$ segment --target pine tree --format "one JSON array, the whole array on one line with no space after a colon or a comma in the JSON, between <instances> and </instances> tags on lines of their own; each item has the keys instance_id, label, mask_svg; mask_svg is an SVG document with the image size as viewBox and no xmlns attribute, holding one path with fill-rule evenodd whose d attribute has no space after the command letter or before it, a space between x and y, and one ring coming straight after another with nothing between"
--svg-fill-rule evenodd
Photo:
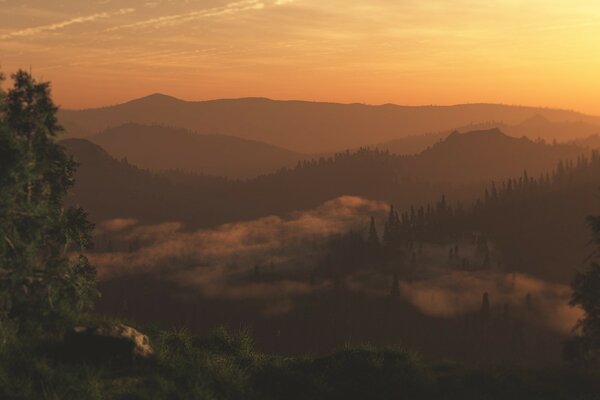
<instances>
[{"instance_id":1,"label":"pine tree","mask_svg":"<svg viewBox=\"0 0 600 400\"><path fill-rule=\"evenodd\" d=\"M484 316L488 316L490 312L490 304L489 295L486 291L482 296L481 313Z\"/></svg>"},{"instance_id":2,"label":"pine tree","mask_svg":"<svg viewBox=\"0 0 600 400\"><path fill-rule=\"evenodd\" d=\"M370 225L369 231L368 242L371 246L376 247L379 245L379 236L376 229L375 220L373 216L371 216Z\"/></svg>"},{"instance_id":3,"label":"pine tree","mask_svg":"<svg viewBox=\"0 0 600 400\"><path fill-rule=\"evenodd\" d=\"M255 264L254 267L254 277L255 281L260 281L261 279L261 275L260 266L259 264Z\"/></svg>"},{"instance_id":4,"label":"pine tree","mask_svg":"<svg viewBox=\"0 0 600 400\"><path fill-rule=\"evenodd\" d=\"M390 204L390 209L388 219L385 223L384 227L384 231L383 240L386 244L388 244L392 241L392 237L394 233L395 227L395 215L394 206Z\"/></svg>"},{"instance_id":5,"label":"pine tree","mask_svg":"<svg viewBox=\"0 0 600 400\"><path fill-rule=\"evenodd\" d=\"M490 195L492 200L496 200L498 198L498 194L497 189L495 183L496 182L492 182L491 191L491 195Z\"/></svg>"},{"instance_id":6,"label":"pine tree","mask_svg":"<svg viewBox=\"0 0 600 400\"><path fill-rule=\"evenodd\" d=\"M398 296L400 292L399 281L399 277L397 273L395 273L393 274L392 285L390 293L392 297L396 297Z\"/></svg>"},{"instance_id":7,"label":"pine tree","mask_svg":"<svg viewBox=\"0 0 600 400\"><path fill-rule=\"evenodd\" d=\"M572 358L592 364L596 365L600 365L600 263L594 260L586 269L577 273L571 285L573 290L572 296L570 300L570 306L578 306L583 310L584 314L583 318L579 321L576 327L578 334L565 346L565 352L570 351L566 358ZM600 217L588 217L590 227L594 235L594 241L600 249ZM593 254L596 259L600 254L598 248Z\"/></svg>"},{"instance_id":8,"label":"pine tree","mask_svg":"<svg viewBox=\"0 0 600 400\"><path fill-rule=\"evenodd\" d=\"M84 249L90 245L90 234L93 227L88 221L86 213L80 208L63 208L62 202L68 190L72 186L75 163L56 141L56 137L61 131L56 118L57 107L51 101L49 83L37 83L27 72L19 71L12 76L14 84L7 94L1 94L0 102L0 322L13 323L23 332L44 328L58 327L67 318L75 317L89 308L97 294L95 287L95 272L83 254Z\"/></svg>"}]
</instances>

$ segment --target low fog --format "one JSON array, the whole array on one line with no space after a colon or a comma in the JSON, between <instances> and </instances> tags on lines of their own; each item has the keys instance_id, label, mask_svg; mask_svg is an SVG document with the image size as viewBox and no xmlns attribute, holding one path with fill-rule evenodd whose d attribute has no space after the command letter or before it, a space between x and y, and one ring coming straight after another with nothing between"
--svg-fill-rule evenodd
<instances>
[{"instance_id":1,"label":"low fog","mask_svg":"<svg viewBox=\"0 0 600 400\"><path fill-rule=\"evenodd\" d=\"M189 231L181 221L142 226L136 220L126 218L104 221L98 225L96 233L97 251L90 254L90 259L97 269L101 280L123 275L146 273L159 275L206 298L236 300L254 299L264 303L264 316L285 314L293 309L295 298L330 289L336 284L329 278L314 279L314 271L322 262L328 237L352 230L365 233L372 215L378 222L384 219L389 206L385 203L347 195L327 202L312 210L293 213L285 217L271 216L250 221L226 224L217 228ZM401 278L398 284L401 297L426 315L442 318L452 318L479 311L483 293L488 293L493 311L522 313L526 306L535 309L535 319L546 327L561 333L568 333L581 315L580 310L568 306L569 286L550 283L525 274L503 272L496 262L484 270L458 270L447 265L448 246L425 244L410 279ZM346 289L378 297L389 296L391 281L388 274L374 269L343 277ZM461 254L476 263L478 258L473 243L461 243ZM491 244L493 258L499 258Z\"/></svg>"}]
</instances>

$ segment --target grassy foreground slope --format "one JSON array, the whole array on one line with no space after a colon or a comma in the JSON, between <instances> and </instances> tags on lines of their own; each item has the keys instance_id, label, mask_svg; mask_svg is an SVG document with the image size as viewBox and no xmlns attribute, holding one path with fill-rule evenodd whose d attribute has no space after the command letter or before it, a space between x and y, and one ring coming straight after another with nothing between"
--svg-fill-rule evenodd
<instances>
[{"instance_id":1,"label":"grassy foreground slope","mask_svg":"<svg viewBox=\"0 0 600 400\"><path fill-rule=\"evenodd\" d=\"M243 332L233 334L220 329L208 337L193 337L183 330L149 332L156 352L155 358L148 361L105 360L92 362L65 358L58 343L50 341L35 344L7 346L0 352L0 398L5 399L286 399L525 399L600 399L600 373L572 368L529 370L498 366L481 368L469 367L449 362L426 364L416 353L396 348L375 348L368 345L343 349L323 357L283 357L255 352L252 337Z\"/></svg>"}]
</instances>

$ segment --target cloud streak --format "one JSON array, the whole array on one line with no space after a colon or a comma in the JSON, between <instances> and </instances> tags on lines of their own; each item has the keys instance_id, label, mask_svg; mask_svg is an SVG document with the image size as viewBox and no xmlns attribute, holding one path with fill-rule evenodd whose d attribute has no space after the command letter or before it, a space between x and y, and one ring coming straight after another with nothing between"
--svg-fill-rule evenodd
<instances>
[{"instance_id":1,"label":"cloud streak","mask_svg":"<svg viewBox=\"0 0 600 400\"><path fill-rule=\"evenodd\" d=\"M11 32L0 36L0 40L5 40L13 38L34 36L46 32L60 30L69 26L91 22L101 19L107 18L114 16L122 15L134 12L135 8L125 8L112 12L103 12L90 15L77 17L56 23L47 25L27 28Z\"/></svg>"},{"instance_id":2,"label":"cloud streak","mask_svg":"<svg viewBox=\"0 0 600 400\"><path fill-rule=\"evenodd\" d=\"M148 28L157 29L181 24L199 19L238 13L246 11L263 9L265 4L257 0L245 0L231 3L221 7L216 7L208 9L178 14L163 16L118 26L107 29L110 32L127 29L139 29Z\"/></svg>"}]
</instances>

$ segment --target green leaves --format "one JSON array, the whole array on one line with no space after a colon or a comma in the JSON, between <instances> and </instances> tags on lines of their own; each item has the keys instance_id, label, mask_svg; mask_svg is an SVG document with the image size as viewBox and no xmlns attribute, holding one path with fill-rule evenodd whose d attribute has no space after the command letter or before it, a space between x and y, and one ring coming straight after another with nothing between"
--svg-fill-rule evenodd
<instances>
[{"instance_id":1,"label":"green leaves","mask_svg":"<svg viewBox=\"0 0 600 400\"><path fill-rule=\"evenodd\" d=\"M63 209L63 200L74 180L75 162L54 139L62 130L56 119L57 107L52 103L49 83L37 83L28 72L19 71L12 75L13 87L5 94L0 92L0 272L0 298L6 299L0 303L0 318L7 318L16 322L21 331L58 326L63 319L75 317L89 308L98 294L95 288L95 271L81 253L91 245L91 234L93 226L87 219L87 214L80 208Z\"/></svg>"}]
</instances>

